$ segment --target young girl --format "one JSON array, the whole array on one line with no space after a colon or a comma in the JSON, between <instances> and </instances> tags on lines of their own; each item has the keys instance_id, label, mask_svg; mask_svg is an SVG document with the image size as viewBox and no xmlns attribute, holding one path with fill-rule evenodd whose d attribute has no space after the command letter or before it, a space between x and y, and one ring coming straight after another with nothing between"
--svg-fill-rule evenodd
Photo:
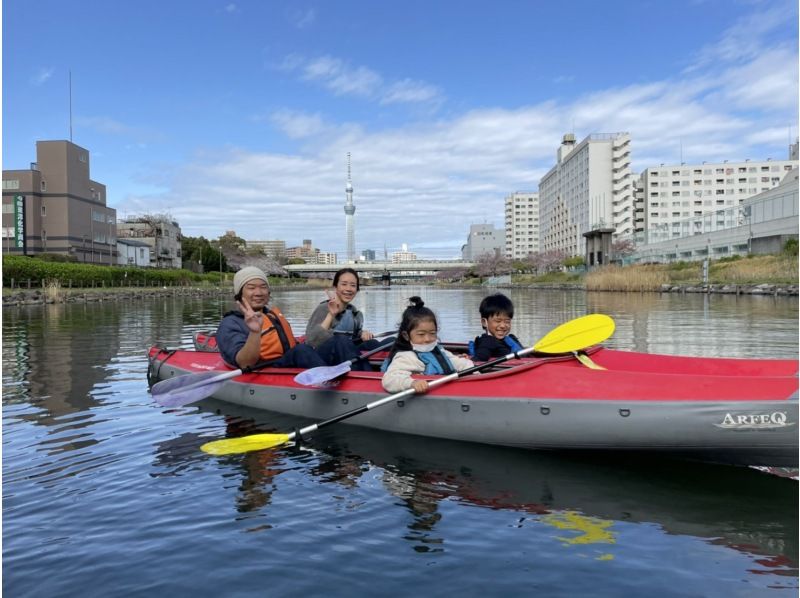
<instances>
[{"instance_id":1,"label":"young girl","mask_svg":"<svg viewBox=\"0 0 800 598\"><path fill-rule=\"evenodd\" d=\"M420 298L415 296L409 299L410 305L404 310L397 339L383 368L385 372L381 382L386 392L395 393L412 388L418 393L425 393L428 389L428 381L412 378L412 374L450 374L474 366L471 360L453 355L438 344L438 328L435 314L428 308Z\"/></svg>"}]
</instances>

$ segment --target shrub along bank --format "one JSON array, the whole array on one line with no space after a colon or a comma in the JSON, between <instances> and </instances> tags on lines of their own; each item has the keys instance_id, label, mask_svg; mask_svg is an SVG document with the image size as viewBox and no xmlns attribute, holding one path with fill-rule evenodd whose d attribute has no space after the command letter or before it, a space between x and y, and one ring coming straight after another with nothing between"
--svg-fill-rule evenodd
<instances>
[{"instance_id":1,"label":"shrub along bank","mask_svg":"<svg viewBox=\"0 0 800 598\"><path fill-rule=\"evenodd\" d=\"M220 284L221 276L219 272L199 274L186 270L143 268L130 268L122 266L107 266L79 263L43 261L35 258L20 256L4 256L2 261L3 267L3 287L20 288L42 288L50 284L58 283L62 288L76 288L136 286L186 286L205 283Z\"/></svg>"}]
</instances>

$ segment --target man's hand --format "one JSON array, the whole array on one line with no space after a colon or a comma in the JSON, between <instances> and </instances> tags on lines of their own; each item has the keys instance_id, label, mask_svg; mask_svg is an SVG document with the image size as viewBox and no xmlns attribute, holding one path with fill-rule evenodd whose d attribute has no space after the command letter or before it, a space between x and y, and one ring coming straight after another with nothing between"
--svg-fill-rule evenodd
<instances>
[{"instance_id":1,"label":"man's hand","mask_svg":"<svg viewBox=\"0 0 800 598\"><path fill-rule=\"evenodd\" d=\"M263 311L255 312L248 303L243 297L241 301L236 302L244 316L244 321L249 330L254 333L260 333L262 329L264 316Z\"/></svg>"}]
</instances>

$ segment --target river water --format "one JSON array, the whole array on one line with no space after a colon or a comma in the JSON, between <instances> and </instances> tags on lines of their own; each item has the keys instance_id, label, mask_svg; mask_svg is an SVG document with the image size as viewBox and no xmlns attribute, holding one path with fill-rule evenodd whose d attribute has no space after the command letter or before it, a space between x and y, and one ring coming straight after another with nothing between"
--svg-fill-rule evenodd
<instances>
[{"instance_id":1,"label":"river water","mask_svg":"<svg viewBox=\"0 0 800 598\"><path fill-rule=\"evenodd\" d=\"M145 351L154 342L189 348L195 330L213 330L229 303L222 299L167 298L116 303L52 305L3 309L2 320L3 456L3 591L9 596L411 596L730 596L797 595L798 583L798 482L749 469L649 459L562 456L374 432L343 424L323 428L306 445L222 458L208 457L197 448L205 441L253 431L291 431L298 423L286 417L228 406L212 400L178 409L159 408L147 392ZM798 299L751 296L628 294L513 290L515 334L530 344L560 323L587 313L609 313L618 325L608 347L670 354L786 358L798 355ZM419 293L439 315L441 337L464 341L479 333L477 306L485 291L397 287L362 290L355 302L365 310L367 327L378 332L395 328L407 296ZM296 333L303 333L306 317L323 297L322 291L277 291L272 300L287 313Z\"/></svg>"}]
</instances>

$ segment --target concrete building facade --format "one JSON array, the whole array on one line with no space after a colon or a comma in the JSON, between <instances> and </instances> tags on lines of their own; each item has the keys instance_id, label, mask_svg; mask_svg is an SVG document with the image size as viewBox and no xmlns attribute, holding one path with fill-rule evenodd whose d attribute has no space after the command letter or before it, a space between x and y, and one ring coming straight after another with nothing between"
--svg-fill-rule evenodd
<instances>
[{"instance_id":1,"label":"concrete building facade","mask_svg":"<svg viewBox=\"0 0 800 598\"><path fill-rule=\"evenodd\" d=\"M467 243L461 247L462 259L468 262L473 261L485 254L503 254L505 247L505 231L502 229L496 229L492 224L473 224L470 227Z\"/></svg>"},{"instance_id":2,"label":"concrete building facade","mask_svg":"<svg viewBox=\"0 0 800 598\"><path fill-rule=\"evenodd\" d=\"M769 160L755 161L665 165L648 168L641 173L639 185L642 191L636 208L644 215L644 234L637 239L638 243L651 244L702 232L707 228L705 216L711 215L717 228L731 228L738 225L742 218L739 211L731 208L744 204L748 199L778 186L789 171L797 167L797 160Z\"/></svg>"},{"instance_id":3,"label":"concrete building facade","mask_svg":"<svg viewBox=\"0 0 800 598\"><path fill-rule=\"evenodd\" d=\"M316 253L319 251L313 247L312 239L304 239L301 246L290 247L286 249L286 255L287 259L302 259L309 263L315 263Z\"/></svg>"},{"instance_id":4,"label":"concrete building facade","mask_svg":"<svg viewBox=\"0 0 800 598\"><path fill-rule=\"evenodd\" d=\"M614 238L634 237L634 194L631 171L630 134L622 132L609 134L592 134L577 144L573 134L565 134L557 153L556 165L539 181L539 251L544 252L556 250L564 251L571 255L581 255L585 252L583 234L595 229L614 228Z\"/></svg>"},{"instance_id":5,"label":"concrete building facade","mask_svg":"<svg viewBox=\"0 0 800 598\"><path fill-rule=\"evenodd\" d=\"M417 255L414 253L409 251L406 243L401 244L401 250L391 254L391 263L395 264L397 263L412 262L417 260Z\"/></svg>"},{"instance_id":6,"label":"concrete building facade","mask_svg":"<svg viewBox=\"0 0 800 598\"><path fill-rule=\"evenodd\" d=\"M505 256L511 259L522 259L531 254L539 251L539 192L514 192L505 198L504 202Z\"/></svg>"},{"instance_id":7,"label":"concrete building facade","mask_svg":"<svg viewBox=\"0 0 800 598\"><path fill-rule=\"evenodd\" d=\"M261 248L264 252L265 255L279 262L287 258L286 242L282 240L256 240L252 241L247 241L247 248Z\"/></svg>"},{"instance_id":8,"label":"concrete building facade","mask_svg":"<svg viewBox=\"0 0 800 598\"><path fill-rule=\"evenodd\" d=\"M678 226L674 229L679 235L641 246L625 261L630 262L651 262L694 261L740 255L772 253L780 252L787 239L798 239L798 169L794 169L785 175L778 186L746 199L741 205L732 205L678 222Z\"/></svg>"},{"instance_id":9,"label":"concrete building facade","mask_svg":"<svg viewBox=\"0 0 800 598\"><path fill-rule=\"evenodd\" d=\"M118 250L117 264L126 266L147 267L151 266L151 248L149 244L142 241L131 239L117 239L117 252Z\"/></svg>"},{"instance_id":10,"label":"concrete building facade","mask_svg":"<svg viewBox=\"0 0 800 598\"><path fill-rule=\"evenodd\" d=\"M147 216L137 216L125 218L117 223L118 238L127 240L131 239L146 243L150 248L150 266L158 268L181 269L182 263L181 230L177 222L172 220L167 215L151 215Z\"/></svg>"},{"instance_id":11,"label":"concrete building facade","mask_svg":"<svg viewBox=\"0 0 800 598\"><path fill-rule=\"evenodd\" d=\"M69 141L56 140L36 142L36 162L32 162L27 170L3 170L2 195L3 214L2 219L2 250L12 255L51 253L73 256L81 262L111 265L117 263L116 236L116 210L107 206L106 185L90 179L90 156L89 151Z\"/></svg>"}]
</instances>

